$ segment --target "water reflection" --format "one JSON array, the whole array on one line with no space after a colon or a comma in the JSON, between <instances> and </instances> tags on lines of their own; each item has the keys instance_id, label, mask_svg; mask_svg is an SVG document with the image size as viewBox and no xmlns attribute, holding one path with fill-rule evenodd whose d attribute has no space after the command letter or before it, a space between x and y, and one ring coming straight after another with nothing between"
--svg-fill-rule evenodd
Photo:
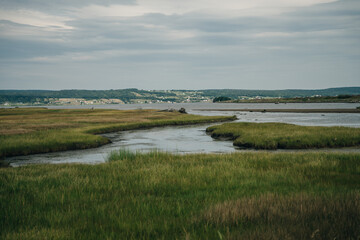
<instances>
[{"instance_id":1,"label":"water reflection","mask_svg":"<svg viewBox=\"0 0 360 240\"><path fill-rule=\"evenodd\" d=\"M120 136L126 140L121 142L121 146L133 150L143 150L148 151L154 149L159 149L166 151L180 153L207 153L230 152L235 150L230 141L221 141L213 139L206 134L205 130L209 125L200 125L202 126L172 127L159 128L139 131L130 131L122 133Z\"/></svg>"},{"instance_id":2,"label":"water reflection","mask_svg":"<svg viewBox=\"0 0 360 240\"><path fill-rule=\"evenodd\" d=\"M280 113L268 112L264 113L260 112L232 112L212 111L208 112L198 111L192 111L191 113L199 115L210 115L214 116L221 115L236 115L239 119L236 121L247 122L274 122L289 123L298 125L309 126L338 126L355 127L360 128L360 114L348 113Z\"/></svg>"}]
</instances>

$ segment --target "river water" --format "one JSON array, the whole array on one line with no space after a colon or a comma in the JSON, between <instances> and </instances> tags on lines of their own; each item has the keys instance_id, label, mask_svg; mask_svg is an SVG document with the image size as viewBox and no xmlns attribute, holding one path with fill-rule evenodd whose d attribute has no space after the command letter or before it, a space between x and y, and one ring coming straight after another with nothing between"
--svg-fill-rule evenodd
<instances>
[{"instance_id":1,"label":"river water","mask_svg":"<svg viewBox=\"0 0 360 240\"><path fill-rule=\"evenodd\" d=\"M223 153L239 151L255 151L253 150L243 150L237 149L233 146L231 141L224 141L212 139L205 131L206 128L215 124L201 124L203 125L165 127L142 130L136 130L112 133L102 135L111 139L112 143L95 149L91 149L81 150L13 157L5 160L11 165L15 167L24 165L49 163L53 164L62 163L76 163L95 164L105 162L108 154L112 151L120 148L124 148L135 151L149 151L155 149L183 154L190 153ZM280 122L308 126L335 126L360 127L360 114L356 113L287 113L220 111L198 111L201 109L274 109L278 108L287 109L334 109L355 108L360 105L351 103L301 104L232 104L195 103L188 103L184 104L144 104L77 106L52 106L47 108L89 108L126 109L177 109L184 107L188 113L202 115L237 115L238 121L249 122ZM360 148L346 148L344 149L325 149L320 151L360 152Z\"/></svg>"}]
</instances>

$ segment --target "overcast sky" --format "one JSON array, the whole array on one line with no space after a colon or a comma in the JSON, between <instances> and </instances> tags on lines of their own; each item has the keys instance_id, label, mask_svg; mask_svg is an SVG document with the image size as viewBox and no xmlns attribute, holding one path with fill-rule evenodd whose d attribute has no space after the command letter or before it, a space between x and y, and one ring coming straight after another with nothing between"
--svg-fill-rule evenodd
<instances>
[{"instance_id":1,"label":"overcast sky","mask_svg":"<svg viewBox=\"0 0 360 240\"><path fill-rule=\"evenodd\" d=\"M154 89L208 89L212 88L257 89L305 89L356 86L360 86L360 0L181 0L87 0L0 0L0 89L120 89L125 88Z\"/></svg>"}]
</instances>

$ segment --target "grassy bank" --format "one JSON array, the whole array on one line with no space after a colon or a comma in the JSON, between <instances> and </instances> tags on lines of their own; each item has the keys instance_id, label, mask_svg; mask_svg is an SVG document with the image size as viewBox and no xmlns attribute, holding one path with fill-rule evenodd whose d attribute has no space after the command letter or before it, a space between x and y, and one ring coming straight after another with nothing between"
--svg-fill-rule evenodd
<instances>
[{"instance_id":1,"label":"grassy bank","mask_svg":"<svg viewBox=\"0 0 360 240\"><path fill-rule=\"evenodd\" d=\"M0 213L1 239L358 239L360 235L360 179L360 154L295 153L289 154L253 153L179 155L155 152L144 154L122 151L111 154L109 163L94 165L42 165L17 168L0 169Z\"/></svg>"},{"instance_id":2,"label":"grassy bank","mask_svg":"<svg viewBox=\"0 0 360 240\"><path fill-rule=\"evenodd\" d=\"M300 149L323 148L336 148L343 147L360 146L360 128L336 127L328 127L300 126L291 124L279 123L251 123L243 122L241 123L227 123L207 128L207 132L211 133L211 136L215 138L228 138L234 140L234 146L259 149Z\"/></svg>"},{"instance_id":3,"label":"grassy bank","mask_svg":"<svg viewBox=\"0 0 360 240\"><path fill-rule=\"evenodd\" d=\"M108 139L94 134L116 131L172 125L182 125L233 120L235 117L213 117L199 116L174 112L164 112L153 110L130 110L124 111L116 110L98 109L94 110L88 109L57 109L52 110L41 108L17 108L13 109L0 109L0 158L10 156L59 151L88 148L96 147L110 142Z\"/></svg>"}]
</instances>

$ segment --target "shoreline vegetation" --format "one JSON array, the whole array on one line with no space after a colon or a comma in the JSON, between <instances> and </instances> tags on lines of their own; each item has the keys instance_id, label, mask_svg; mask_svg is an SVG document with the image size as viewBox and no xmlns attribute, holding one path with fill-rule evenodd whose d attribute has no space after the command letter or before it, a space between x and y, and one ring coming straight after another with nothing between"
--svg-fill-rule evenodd
<instances>
[{"instance_id":1,"label":"shoreline vegetation","mask_svg":"<svg viewBox=\"0 0 360 240\"><path fill-rule=\"evenodd\" d=\"M236 99L232 99L228 97L222 96L224 97L219 97L214 99L213 102L228 103L273 103L277 104L282 103L286 104L287 103L360 103L360 95L356 95L342 94L343 95L333 96L320 96L292 97L262 97L254 98Z\"/></svg>"},{"instance_id":2,"label":"shoreline vegetation","mask_svg":"<svg viewBox=\"0 0 360 240\"><path fill-rule=\"evenodd\" d=\"M90 148L98 147L105 144L110 143L110 140L97 134L128 130L148 128L173 125L183 125L205 123L229 121L235 120L236 116L200 116L188 114L184 114L177 111L145 110L140 109L136 110L83 109L56 109L34 108L13 108L11 109L0 109L0 159L12 156L23 155Z\"/></svg>"},{"instance_id":3,"label":"shoreline vegetation","mask_svg":"<svg viewBox=\"0 0 360 240\"><path fill-rule=\"evenodd\" d=\"M360 146L360 128L339 127L300 126L292 124L280 123L260 123L240 122L238 123L227 123L209 127L205 130L214 138L223 138L232 140L234 145L242 148L265 149L273 150L278 149L312 149L327 148L358 147Z\"/></svg>"},{"instance_id":4,"label":"shoreline vegetation","mask_svg":"<svg viewBox=\"0 0 360 240\"><path fill-rule=\"evenodd\" d=\"M197 154L181 155L159 152L141 153L122 150L110 154L108 162L96 165L70 164L48 165L34 165L17 168L0 169L0 239L7 239L250 239L358 239L360 235L360 184L359 180L360 168L360 154L348 153L248 153L214 154Z\"/></svg>"},{"instance_id":5,"label":"shoreline vegetation","mask_svg":"<svg viewBox=\"0 0 360 240\"><path fill-rule=\"evenodd\" d=\"M269 112L278 112L283 113L281 112L300 113L360 113L360 108L352 109L238 109L232 108L234 109L195 109L193 110L200 111L230 111L257 112L264 112L262 113Z\"/></svg>"}]
</instances>

